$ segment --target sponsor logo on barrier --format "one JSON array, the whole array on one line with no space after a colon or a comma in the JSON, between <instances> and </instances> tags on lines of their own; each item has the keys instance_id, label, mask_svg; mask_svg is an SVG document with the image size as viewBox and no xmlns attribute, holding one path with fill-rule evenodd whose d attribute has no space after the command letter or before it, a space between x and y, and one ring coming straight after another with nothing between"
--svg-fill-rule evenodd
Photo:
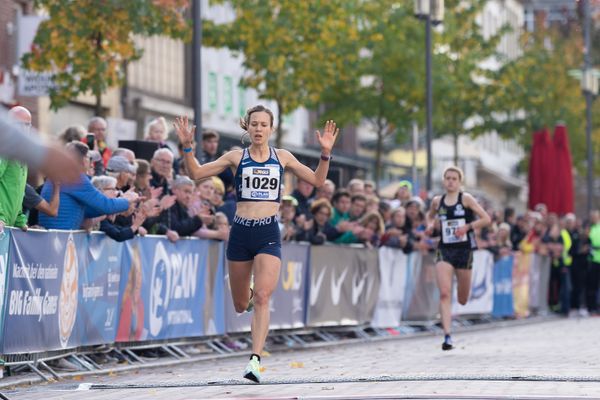
<instances>
[{"instance_id":1,"label":"sponsor logo on barrier","mask_svg":"<svg viewBox=\"0 0 600 400\"><path fill-rule=\"evenodd\" d=\"M296 291L300 289L302 283L303 263L295 261L289 261L287 264L287 269L282 272L282 286L285 291L294 290Z\"/></svg>"},{"instance_id":2,"label":"sponsor logo on barrier","mask_svg":"<svg viewBox=\"0 0 600 400\"><path fill-rule=\"evenodd\" d=\"M375 281L374 279L368 279L369 277L368 273L363 274L362 278L358 279L359 273L356 273L353 278L352 283L352 304L357 305L360 298L363 292L365 285L367 286L366 291L365 298L369 299L371 295Z\"/></svg>"},{"instance_id":3,"label":"sponsor logo on barrier","mask_svg":"<svg viewBox=\"0 0 600 400\"><path fill-rule=\"evenodd\" d=\"M367 280L367 275L363 274L362 278L359 279L359 273L358 272L354 274L352 281L352 304L355 305L358 303L358 300L363 291L365 284Z\"/></svg>"},{"instance_id":4,"label":"sponsor logo on barrier","mask_svg":"<svg viewBox=\"0 0 600 400\"><path fill-rule=\"evenodd\" d=\"M303 298L301 297L294 297L292 300L293 303L292 308L292 314L303 311Z\"/></svg>"},{"instance_id":5,"label":"sponsor logo on barrier","mask_svg":"<svg viewBox=\"0 0 600 400\"><path fill-rule=\"evenodd\" d=\"M330 288L331 300L333 304L337 306L339 303L341 295L341 288L343 284L345 278L348 272L348 267L346 267L336 279L335 272L332 268L331 273L331 277ZM319 273L316 282L313 276L311 280L310 295L309 302L310 306L314 306L317 301L322 283L326 273L329 267L325 265Z\"/></svg>"},{"instance_id":6,"label":"sponsor logo on barrier","mask_svg":"<svg viewBox=\"0 0 600 400\"><path fill-rule=\"evenodd\" d=\"M77 254L72 233L67 240L64 262L63 276L60 288L59 307L59 311L58 315L59 323L60 342L62 347L66 348L73 329L76 317L78 301L78 263Z\"/></svg>"},{"instance_id":7,"label":"sponsor logo on barrier","mask_svg":"<svg viewBox=\"0 0 600 400\"><path fill-rule=\"evenodd\" d=\"M310 290L310 297L309 302L310 306L314 306L316 303L324 277L326 271L326 267L324 267L320 272L315 282L314 277L314 276L311 277Z\"/></svg>"},{"instance_id":8,"label":"sponsor logo on barrier","mask_svg":"<svg viewBox=\"0 0 600 400\"><path fill-rule=\"evenodd\" d=\"M471 293L470 300L473 300L481 298L485 295L488 290L487 284L488 279L487 278L488 268L484 265L482 265L477 268L472 268L472 288Z\"/></svg>"},{"instance_id":9,"label":"sponsor logo on barrier","mask_svg":"<svg viewBox=\"0 0 600 400\"><path fill-rule=\"evenodd\" d=\"M199 263L199 254L184 254L174 253L169 256L163 244L159 242L156 247L153 259L150 286L150 306L149 327L151 336L157 336L164 327L169 324L186 324L193 323L193 318L191 310L178 310L168 311L170 301L174 299L190 298L194 296L196 291L196 280Z\"/></svg>"},{"instance_id":10,"label":"sponsor logo on barrier","mask_svg":"<svg viewBox=\"0 0 600 400\"><path fill-rule=\"evenodd\" d=\"M495 293L498 295L511 295L513 290L513 286L512 281L511 279L502 279L494 284L495 289Z\"/></svg>"},{"instance_id":11,"label":"sponsor logo on barrier","mask_svg":"<svg viewBox=\"0 0 600 400\"><path fill-rule=\"evenodd\" d=\"M341 287L346 276L348 272L347 266L337 280L335 278L335 272L332 270L331 288L331 298L334 305L338 305L340 300L341 292Z\"/></svg>"}]
</instances>

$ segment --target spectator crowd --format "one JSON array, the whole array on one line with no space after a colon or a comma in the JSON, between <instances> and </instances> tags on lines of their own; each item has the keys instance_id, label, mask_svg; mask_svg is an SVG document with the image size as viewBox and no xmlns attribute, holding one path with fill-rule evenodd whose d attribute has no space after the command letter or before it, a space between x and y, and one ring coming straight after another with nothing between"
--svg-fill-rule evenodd
<instances>
[{"instance_id":1,"label":"spectator crowd","mask_svg":"<svg viewBox=\"0 0 600 400\"><path fill-rule=\"evenodd\" d=\"M215 177L194 181L188 177L182 159L182 149L171 149L166 142L169 130L166 120L161 117L149 122L144 131L144 140L155 143L156 149L147 160L140 158L131 150L123 148L110 149L107 143L107 122L98 116L89 121L87 128L72 125L59 136L66 147L79 161L80 179L78 184L63 184L46 180L38 188L27 184L28 168L16 162L0 160L0 231L5 226L22 228L101 230L114 240L125 241L139 235L153 234L164 235L173 242L187 236L226 241L236 208L233 172L228 170ZM413 195L412 182L400 180L392 200L378 197L375 182L353 178L345 187L338 187L329 179L319 189L300 179L292 190L285 190L280 207L280 229L283 241L304 241L314 245L331 244L362 246L373 248L384 246L400 249L404 252L432 252L437 246L438 237L425 235L425 216L427 200ZM534 253L551 258L551 275L549 289L549 302L552 310L567 315L577 313L599 314L598 304L600 273L600 214L594 211L588 220L577 219L573 214L559 216L548 212L541 203L533 209L518 216L512 208L506 208L503 212L485 207L493 221L491 227L475 232L479 248L489 250L497 259L525 253ZM220 135L213 131L203 131L200 163L216 160ZM24 107L15 107L10 112L11 117L27 129L31 128L31 115Z\"/></svg>"}]
</instances>

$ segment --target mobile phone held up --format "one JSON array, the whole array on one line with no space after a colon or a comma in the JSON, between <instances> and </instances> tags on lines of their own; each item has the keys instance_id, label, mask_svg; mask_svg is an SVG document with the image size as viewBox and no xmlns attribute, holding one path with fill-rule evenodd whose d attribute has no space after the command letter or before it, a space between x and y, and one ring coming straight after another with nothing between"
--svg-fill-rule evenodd
<instances>
[{"instance_id":1,"label":"mobile phone held up","mask_svg":"<svg viewBox=\"0 0 600 400\"><path fill-rule=\"evenodd\" d=\"M90 150L94 150L95 136L96 135L89 133L91 134L87 134L86 139L86 143L88 146Z\"/></svg>"}]
</instances>

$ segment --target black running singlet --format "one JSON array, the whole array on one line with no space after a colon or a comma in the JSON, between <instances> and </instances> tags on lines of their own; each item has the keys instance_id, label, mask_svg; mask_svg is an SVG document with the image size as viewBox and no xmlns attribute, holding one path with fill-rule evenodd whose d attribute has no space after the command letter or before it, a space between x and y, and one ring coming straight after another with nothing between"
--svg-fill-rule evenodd
<instances>
[{"instance_id":1,"label":"black running singlet","mask_svg":"<svg viewBox=\"0 0 600 400\"><path fill-rule=\"evenodd\" d=\"M472 210L464 206L462 202L462 192L459 192L457 202L453 205L447 205L445 202L445 194L441 197L437 212L441 225L441 238L439 246L442 247L465 248L471 249L476 248L476 244L473 230L471 229L464 235L456 237L455 232L458 227L471 223L474 219L474 215Z\"/></svg>"}]
</instances>

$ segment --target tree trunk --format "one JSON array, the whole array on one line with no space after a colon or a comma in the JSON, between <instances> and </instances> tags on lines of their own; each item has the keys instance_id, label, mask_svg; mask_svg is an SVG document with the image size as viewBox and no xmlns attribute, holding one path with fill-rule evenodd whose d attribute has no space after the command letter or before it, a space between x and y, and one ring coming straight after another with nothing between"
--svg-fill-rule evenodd
<instances>
[{"instance_id":1,"label":"tree trunk","mask_svg":"<svg viewBox=\"0 0 600 400\"><path fill-rule=\"evenodd\" d=\"M377 191L379 188L379 182L381 177L382 163L383 142L384 138L384 128L381 123L378 123L377 130L376 155L375 153L375 174L374 179Z\"/></svg>"},{"instance_id":2,"label":"tree trunk","mask_svg":"<svg viewBox=\"0 0 600 400\"><path fill-rule=\"evenodd\" d=\"M98 71L100 64L100 55L102 51L102 33L98 32L96 35L96 51L95 55L96 59L96 82L94 86L95 106L95 116L99 116L103 117L101 95L102 97L100 80L102 79L101 75Z\"/></svg>"},{"instance_id":3,"label":"tree trunk","mask_svg":"<svg viewBox=\"0 0 600 400\"><path fill-rule=\"evenodd\" d=\"M455 133L453 133L454 150L453 159L454 165L458 167L459 165L458 147L458 143L459 135L456 131Z\"/></svg>"},{"instance_id":4,"label":"tree trunk","mask_svg":"<svg viewBox=\"0 0 600 400\"><path fill-rule=\"evenodd\" d=\"M123 81L121 86L120 95L120 102L121 106L122 118L128 118L128 61L126 60L122 62L123 76Z\"/></svg>"},{"instance_id":5,"label":"tree trunk","mask_svg":"<svg viewBox=\"0 0 600 400\"><path fill-rule=\"evenodd\" d=\"M276 128L277 133L275 145L276 148L281 148L283 140L283 131L282 127L283 123L282 119L283 119L284 112L283 112L281 103L277 100L278 115L277 120L277 130Z\"/></svg>"},{"instance_id":6,"label":"tree trunk","mask_svg":"<svg viewBox=\"0 0 600 400\"><path fill-rule=\"evenodd\" d=\"M95 116L99 116L103 117L102 103L101 96L102 96L100 90L96 89L94 95L95 93Z\"/></svg>"},{"instance_id":7,"label":"tree trunk","mask_svg":"<svg viewBox=\"0 0 600 400\"><path fill-rule=\"evenodd\" d=\"M379 130L377 140L375 166L375 175L374 179L377 191L379 188L379 183L381 176L382 165L381 167L382 160L383 142L383 133Z\"/></svg>"}]
</instances>

